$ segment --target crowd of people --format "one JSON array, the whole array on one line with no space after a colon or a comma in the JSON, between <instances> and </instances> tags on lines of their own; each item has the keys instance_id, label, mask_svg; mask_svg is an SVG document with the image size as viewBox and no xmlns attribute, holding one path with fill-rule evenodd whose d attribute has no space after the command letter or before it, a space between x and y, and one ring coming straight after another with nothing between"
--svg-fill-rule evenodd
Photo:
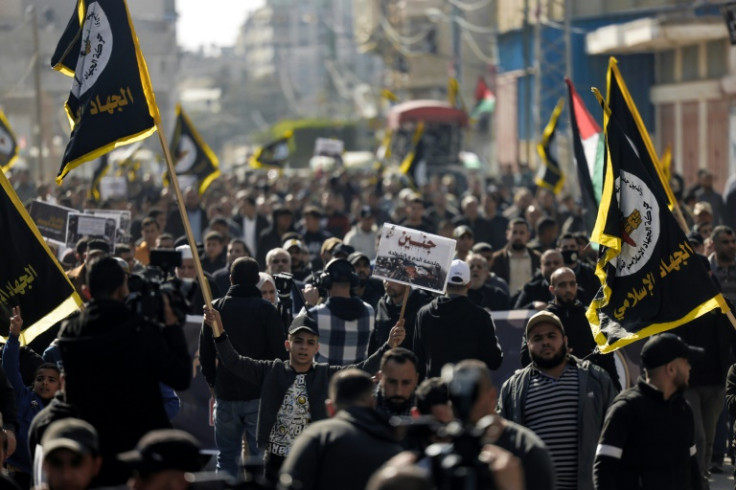
<instances>
[{"instance_id":1,"label":"crowd of people","mask_svg":"<svg viewBox=\"0 0 736 490\"><path fill-rule=\"evenodd\" d=\"M84 310L56 326L57 338L37 354L17 341L23 324L21 310L12 311L8 340L3 348L0 393L7 484L23 488L208 488L189 475L206 467L196 438L170 425L180 408L177 393L189 388L193 365L181 327L186 315L203 315L198 351L199 368L212 394L216 477L209 488L233 488L244 485L291 489L370 488L428 489L472 479L479 488L522 489L707 488L709 474L719 470L728 447L727 414L736 415L736 334L724 314L716 310L668 333L652 336L641 349L642 377L630 388L620 378L612 355L598 352L585 311L601 286L595 274L596 253L588 238L589 213L570 195L558 195L534 186L531 175L506 172L496 180L476 175L436 174L423 189L413 189L398 177L378 178L371 171L292 175L273 172L221 176L202 196L193 188L184 189L184 205L198 247L190 247L170 188L158 188L150 176L130 186L128 199L90 200L86 183L70 174L63 187L36 186L21 168L11 178L22 202L38 199L76 209L130 209L132 224L126 243L109 243L99 237L83 237L72 250L56 250L72 284L86 303ZM736 210L713 189L712 175L702 170L691 190L675 178L673 187L690 231L687 237L727 300L736 305ZM446 293L441 295L372 275L384 222L455 239L455 255L447 273ZM500 344L493 318L495 311L527 310L525 327L513 347ZM494 378L494 371L521 345L520 368L507 380ZM156 277L164 281L156 309L141 299L141 286ZM199 283L194 255L200 260L207 286ZM205 287L215 300L207 307ZM261 461L260 470L244 464Z\"/></svg>"}]
</instances>

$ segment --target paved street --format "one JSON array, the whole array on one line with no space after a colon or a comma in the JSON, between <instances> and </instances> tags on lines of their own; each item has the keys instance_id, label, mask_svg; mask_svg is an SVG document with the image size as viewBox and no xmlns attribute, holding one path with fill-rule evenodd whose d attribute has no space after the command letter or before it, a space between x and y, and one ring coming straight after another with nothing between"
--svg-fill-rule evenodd
<instances>
[{"instance_id":1,"label":"paved street","mask_svg":"<svg viewBox=\"0 0 736 490\"><path fill-rule=\"evenodd\" d=\"M723 464L723 473L719 474L713 474L711 478L710 489L713 490L734 490L733 466L730 464Z\"/></svg>"}]
</instances>

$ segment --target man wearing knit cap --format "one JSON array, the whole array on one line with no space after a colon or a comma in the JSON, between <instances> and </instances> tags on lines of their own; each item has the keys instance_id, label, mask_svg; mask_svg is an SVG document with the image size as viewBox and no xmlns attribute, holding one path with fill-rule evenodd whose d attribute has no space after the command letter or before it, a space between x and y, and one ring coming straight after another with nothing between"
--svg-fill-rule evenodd
<instances>
[{"instance_id":1,"label":"man wearing knit cap","mask_svg":"<svg viewBox=\"0 0 736 490\"><path fill-rule=\"evenodd\" d=\"M419 359L419 369L428 377L440 376L442 367L447 363L454 363L470 358L481 360L492 370L497 369L504 358L497 338L493 321L489 312L471 302L467 296L471 278L470 270L466 262L456 259L452 261L448 275L446 295L436 298L418 310L414 335L413 349Z\"/></svg>"},{"instance_id":2,"label":"man wearing knit cap","mask_svg":"<svg viewBox=\"0 0 736 490\"><path fill-rule=\"evenodd\" d=\"M540 311L529 319L524 333L532 363L517 372L503 384L499 400L499 413L505 418L531 429L542 439L549 450L555 467L555 489L570 489L589 490L593 488L592 465L606 410L617 393L608 373L586 360L581 360L568 353L568 342L562 322L556 315L548 311Z\"/></svg>"},{"instance_id":3,"label":"man wearing knit cap","mask_svg":"<svg viewBox=\"0 0 736 490\"><path fill-rule=\"evenodd\" d=\"M705 349L688 345L677 335L667 332L650 337L641 350L641 363L645 371L635 386L618 395L608 411L596 451L594 467L595 488L600 490L617 489L696 489L707 488L702 483L694 435L694 422L691 408L683 395L683 390L688 386L690 374L690 361L704 358Z\"/></svg>"}]
</instances>

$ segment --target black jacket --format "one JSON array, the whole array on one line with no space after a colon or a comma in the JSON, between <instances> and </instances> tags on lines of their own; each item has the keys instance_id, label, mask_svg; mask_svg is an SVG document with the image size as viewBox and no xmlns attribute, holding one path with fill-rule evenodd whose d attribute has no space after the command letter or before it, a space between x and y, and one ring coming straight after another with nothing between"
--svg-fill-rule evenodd
<instances>
[{"instance_id":1,"label":"black jacket","mask_svg":"<svg viewBox=\"0 0 736 490\"><path fill-rule=\"evenodd\" d=\"M517 298L513 309L534 309L533 303L537 301L547 303L553 299L553 295L549 290L549 282L538 272L529 282L524 285Z\"/></svg>"},{"instance_id":2,"label":"black jacket","mask_svg":"<svg viewBox=\"0 0 736 490\"><path fill-rule=\"evenodd\" d=\"M66 398L64 392L58 391L54 397L33 419L29 428L28 435L28 446L30 450L31 461L34 461L34 457L36 445L41 443L42 438L45 431L48 426L55 421L65 418L78 417L77 411L73 406L66 402Z\"/></svg>"},{"instance_id":3,"label":"black jacket","mask_svg":"<svg viewBox=\"0 0 736 490\"><path fill-rule=\"evenodd\" d=\"M702 488L697 454L695 450L693 413L681 392L677 392L665 401L661 392L646 383L640 378L637 385L619 394L608 409L594 462L594 482L596 490L632 490L636 489L657 490L698 490Z\"/></svg>"},{"instance_id":4,"label":"black jacket","mask_svg":"<svg viewBox=\"0 0 736 490\"><path fill-rule=\"evenodd\" d=\"M465 296L440 296L418 311L414 336L413 349L419 360L419 370L428 377L438 377L442 367L447 363L456 363L465 359L477 359L485 362L489 369L495 370L501 365L503 354L496 335L495 328L491 314L482 308L475 305Z\"/></svg>"},{"instance_id":5,"label":"black jacket","mask_svg":"<svg viewBox=\"0 0 736 490\"><path fill-rule=\"evenodd\" d=\"M374 471L403 449L398 443L393 428L388 424L388 419L371 408L357 406L341 410L334 418L317 422L308 427L296 440L279 473L291 476L292 485L285 487L303 490L324 490L353 488L360 489L364 488Z\"/></svg>"},{"instance_id":6,"label":"black jacket","mask_svg":"<svg viewBox=\"0 0 736 490\"><path fill-rule=\"evenodd\" d=\"M475 304L484 308L488 308L492 311L504 311L510 309L509 300L509 296L501 288L492 285L487 282L477 289L468 289L468 298Z\"/></svg>"},{"instance_id":7,"label":"black jacket","mask_svg":"<svg viewBox=\"0 0 736 490\"><path fill-rule=\"evenodd\" d=\"M368 350L369 355L376 351L383 344L387 341L391 330L398 320L400 314L401 304L395 306L388 296L384 295L379 301L376 308L376 316L373 330L370 336ZM417 312L421 307L429 303L432 299L432 295L426 291L421 289L413 289L408 298L404 314L404 325L406 333L405 340L399 345L412 351Z\"/></svg>"},{"instance_id":8,"label":"black jacket","mask_svg":"<svg viewBox=\"0 0 736 490\"><path fill-rule=\"evenodd\" d=\"M284 344L285 338L283 327L277 310L272 304L262 298L260 290L254 286L232 285L224 297L215 301L212 306L220 312L224 328L237 352L245 356L259 360L286 359L286 353ZM214 387L216 397L228 401L245 401L257 399L260 395L260 386L245 382L221 363L216 363L217 355L211 328L203 323L200 333L199 348L200 363L203 375L210 386Z\"/></svg>"},{"instance_id":9,"label":"black jacket","mask_svg":"<svg viewBox=\"0 0 736 490\"><path fill-rule=\"evenodd\" d=\"M132 449L143 435L153 429L167 428L171 425L164 409L159 381L179 391L189 388L191 380L191 360L182 328L178 325L164 326L134 314L121 302L109 300L92 300L82 314L64 324L59 335L59 347L64 368L67 400L78 411L81 418L87 420L98 430L101 452L105 461L101 484L118 482L121 475L113 470L108 462L115 466L115 454Z\"/></svg>"}]
</instances>

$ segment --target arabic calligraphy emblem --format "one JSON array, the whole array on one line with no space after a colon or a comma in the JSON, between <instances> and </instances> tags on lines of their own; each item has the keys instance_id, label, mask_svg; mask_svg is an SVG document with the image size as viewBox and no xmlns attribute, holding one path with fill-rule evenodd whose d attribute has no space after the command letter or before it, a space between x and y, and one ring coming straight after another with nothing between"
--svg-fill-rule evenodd
<instances>
[{"instance_id":1,"label":"arabic calligraphy emblem","mask_svg":"<svg viewBox=\"0 0 736 490\"><path fill-rule=\"evenodd\" d=\"M615 191L619 197L619 204L622 217L620 233L622 242L620 254L611 261L616 268L616 275L620 277L635 274L648 263L656 249L660 229L659 212L659 206L655 196L649 188L638 176L622 170L620 177L615 184Z\"/></svg>"},{"instance_id":2,"label":"arabic calligraphy emblem","mask_svg":"<svg viewBox=\"0 0 736 490\"><path fill-rule=\"evenodd\" d=\"M176 174L185 173L191 170L195 163L197 154L197 149L192 139L187 135L183 134L180 139L175 156L177 160L175 167Z\"/></svg>"},{"instance_id":3,"label":"arabic calligraphy emblem","mask_svg":"<svg viewBox=\"0 0 736 490\"><path fill-rule=\"evenodd\" d=\"M109 62L113 48L113 39L112 30L107 17L99 2L92 2L88 6L82 31L82 47L75 71L72 93L78 99L93 86Z\"/></svg>"}]
</instances>

